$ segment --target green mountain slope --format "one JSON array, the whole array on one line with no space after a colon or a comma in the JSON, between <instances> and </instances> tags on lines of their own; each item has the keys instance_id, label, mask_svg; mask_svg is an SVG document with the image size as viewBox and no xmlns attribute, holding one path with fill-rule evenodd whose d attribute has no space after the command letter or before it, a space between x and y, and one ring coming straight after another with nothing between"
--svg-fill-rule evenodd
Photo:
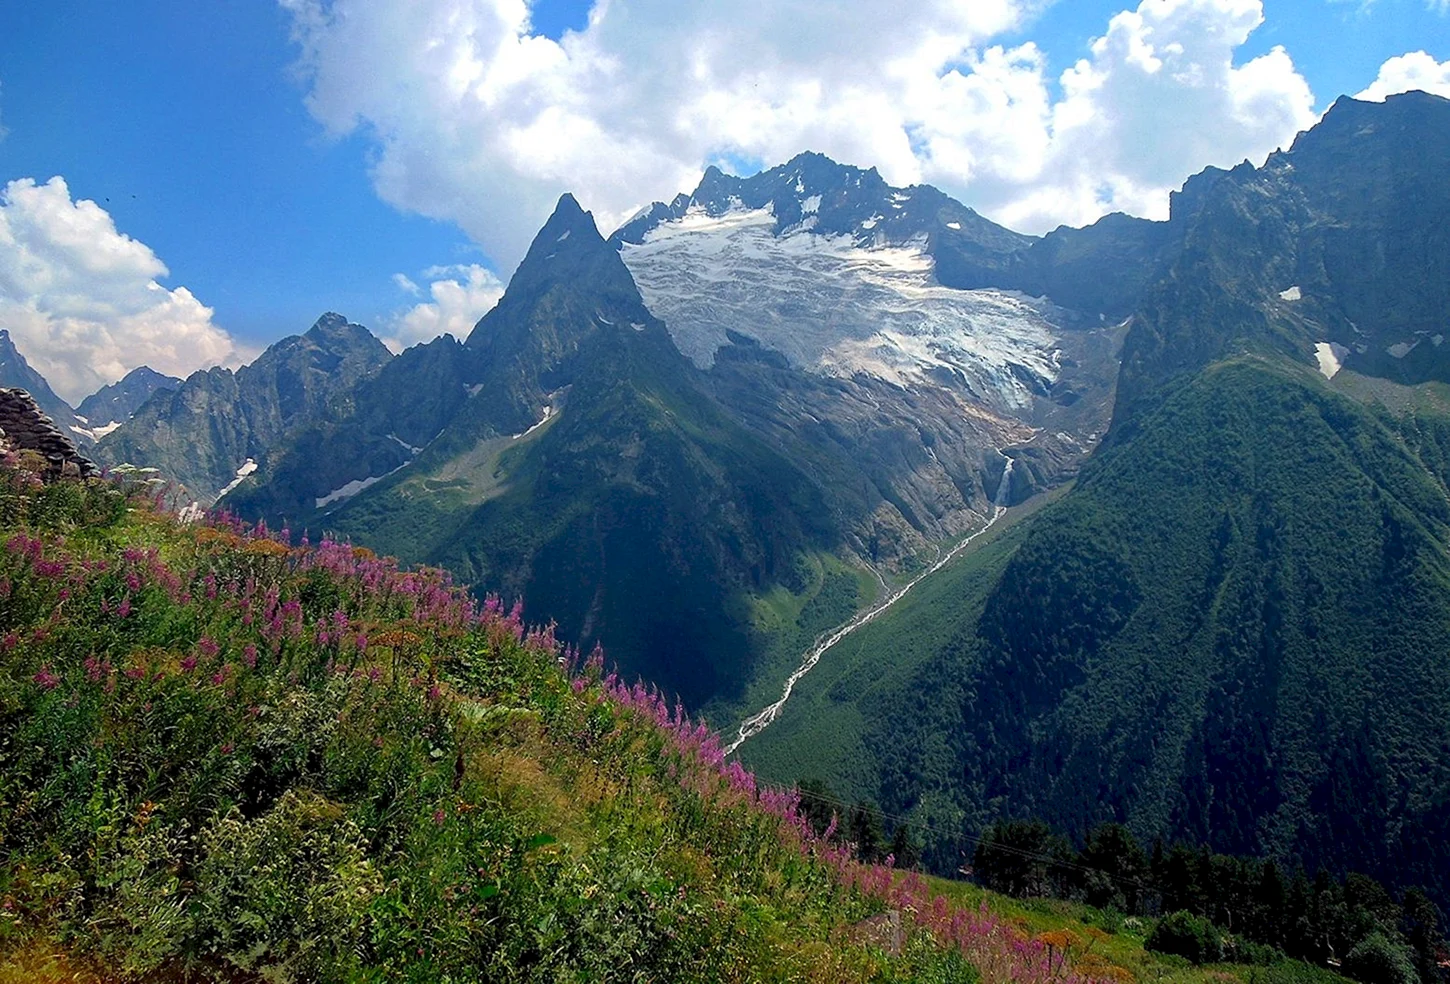
<instances>
[{"instance_id":1,"label":"green mountain slope","mask_svg":"<svg viewBox=\"0 0 1450 984\"><path fill-rule=\"evenodd\" d=\"M1422 373L1446 379L1432 358L1450 306L1441 270L1450 248L1441 235L1450 102L1414 93L1376 106L1341 100L1321 124L1264 166L1201 176L1174 203L1184 248L1165 275L1150 286L1128 334L1114 427L1069 494L844 645L840 661L853 669L823 679L743 756L768 772L828 778L948 830L976 831L993 816L1039 815L1072 832L1104 819L1125 820L1143 837L1180 837L1228 851L1370 873L1395 884L1424 883L1450 899L1450 499L1443 384L1402 387L1375 375L1423 347ZM1347 368L1330 380L1314 370L1314 346L1335 342ZM959 846L942 833L932 859L941 866L959 864ZM832 730L853 756L813 749Z\"/></svg>"},{"instance_id":2,"label":"green mountain slope","mask_svg":"<svg viewBox=\"0 0 1450 984\"><path fill-rule=\"evenodd\" d=\"M354 395L352 417L304 435L256 489L242 489L226 503L248 515L339 532L410 561L442 564L467 582L528 600L529 610L557 621L560 638L604 643L632 673L642 674L694 705L743 685L758 649L749 633L752 596L781 583L796 594L816 592L820 576L808 558L840 544L840 524L807 474L725 413L658 320L646 311L626 267L568 195L539 235L498 306L482 320L465 344L440 353L459 379L457 400L437 435L382 438L368 387L393 386L420 358L407 352ZM414 457L393 448L407 466L336 502L318 490L307 448L351 441L426 444ZM854 594L841 598L832 618L844 618L857 603Z\"/></svg>"}]
</instances>

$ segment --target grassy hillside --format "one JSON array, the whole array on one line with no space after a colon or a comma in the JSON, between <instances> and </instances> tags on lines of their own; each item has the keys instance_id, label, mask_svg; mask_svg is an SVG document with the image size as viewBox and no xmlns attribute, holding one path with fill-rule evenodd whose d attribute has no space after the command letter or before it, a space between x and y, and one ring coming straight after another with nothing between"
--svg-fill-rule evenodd
<instances>
[{"instance_id":1,"label":"grassy hillside","mask_svg":"<svg viewBox=\"0 0 1450 984\"><path fill-rule=\"evenodd\" d=\"M725 766L713 735L665 706L653 692L603 673L493 601L478 606L436 571L411 572L335 541L298 549L220 518L188 528L155 511L144 494L98 483L43 487L12 462L0 470L0 961L0 979L45 981L312 980L956 981L1081 979L1047 949L989 913L952 904L921 879L855 863L844 849L812 835L791 794L762 789L739 765ZM896 911L901 935L861 920Z\"/></svg>"}]
</instances>

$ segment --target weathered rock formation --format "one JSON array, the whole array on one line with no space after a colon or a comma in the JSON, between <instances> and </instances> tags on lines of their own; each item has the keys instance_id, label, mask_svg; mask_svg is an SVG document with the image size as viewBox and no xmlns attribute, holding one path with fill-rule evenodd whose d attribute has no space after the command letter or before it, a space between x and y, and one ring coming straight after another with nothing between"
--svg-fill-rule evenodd
<instances>
[{"instance_id":1,"label":"weathered rock formation","mask_svg":"<svg viewBox=\"0 0 1450 984\"><path fill-rule=\"evenodd\" d=\"M98 475L98 470L93 462L80 453L75 443L58 428L52 419L41 410L29 392L23 389L0 388L0 439L10 450L35 452L46 460L45 476L49 479L68 477L86 478Z\"/></svg>"}]
</instances>

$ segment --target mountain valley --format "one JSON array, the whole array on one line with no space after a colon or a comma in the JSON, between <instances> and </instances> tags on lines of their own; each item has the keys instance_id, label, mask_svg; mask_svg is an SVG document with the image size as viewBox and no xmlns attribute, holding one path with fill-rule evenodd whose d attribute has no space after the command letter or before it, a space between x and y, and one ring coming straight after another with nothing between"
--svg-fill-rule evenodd
<instances>
[{"instance_id":1,"label":"mountain valley","mask_svg":"<svg viewBox=\"0 0 1450 984\"><path fill-rule=\"evenodd\" d=\"M1070 833L1118 820L1139 835L1428 886L1450 899L1450 380L1449 101L1414 92L1373 104L1344 99L1262 167L1211 168L1188 180L1162 223L1116 215L1037 238L1010 232L930 186L892 188L877 174L809 153L747 179L708 169L695 192L650 206L607 238L571 195L561 198L496 305L462 341L446 335L393 356L369 330L330 313L240 370L209 369L180 381L141 369L71 410L0 334L0 383L24 388L102 464L156 467L194 501L309 538L333 534L414 564L440 564L477 592L523 598L529 618L658 685L726 734L769 705L777 709L734 753L770 780L818 779L921 825L933 869L955 871L975 834L1000 817L1037 816Z\"/></svg>"}]
</instances>

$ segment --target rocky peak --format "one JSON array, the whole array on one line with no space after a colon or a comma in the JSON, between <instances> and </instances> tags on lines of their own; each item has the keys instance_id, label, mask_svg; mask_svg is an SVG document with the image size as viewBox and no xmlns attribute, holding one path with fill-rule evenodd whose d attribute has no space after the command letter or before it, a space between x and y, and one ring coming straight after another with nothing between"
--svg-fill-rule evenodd
<instances>
[{"instance_id":1,"label":"rocky peak","mask_svg":"<svg viewBox=\"0 0 1450 984\"><path fill-rule=\"evenodd\" d=\"M85 399L76 409L77 414L86 419L88 428L92 430L114 423L124 422L158 391L165 389L174 390L182 385L181 379L163 374L143 365L130 371L121 380L103 387Z\"/></svg>"},{"instance_id":2,"label":"rocky peak","mask_svg":"<svg viewBox=\"0 0 1450 984\"><path fill-rule=\"evenodd\" d=\"M590 213L582 209L573 195L565 193L535 239L514 274L497 306L481 319L465 343L489 362L526 349L541 329L568 348L563 338L588 331L601 317L606 323L618 321L620 307L643 310L637 289L618 253L601 236Z\"/></svg>"},{"instance_id":3,"label":"rocky peak","mask_svg":"<svg viewBox=\"0 0 1450 984\"><path fill-rule=\"evenodd\" d=\"M373 337L370 331L362 325L349 322L345 316L334 312L325 312L302 337L318 343L323 343L337 340L354 341Z\"/></svg>"}]
</instances>

